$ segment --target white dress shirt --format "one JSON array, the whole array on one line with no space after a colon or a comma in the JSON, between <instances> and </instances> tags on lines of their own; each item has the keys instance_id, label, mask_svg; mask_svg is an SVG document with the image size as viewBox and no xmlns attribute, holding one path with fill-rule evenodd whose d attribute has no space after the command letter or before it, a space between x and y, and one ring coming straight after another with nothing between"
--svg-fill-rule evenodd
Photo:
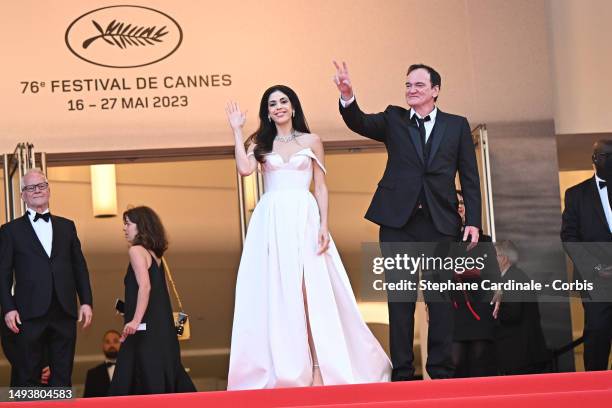
<instances>
[{"instance_id":1,"label":"white dress shirt","mask_svg":"<svg viewBox=\"0 0 612 408\"><path fill-rule=\"evenodd\" d=\"M39 240L48 256L51 257L53 234L52 223L51 219L47 222L42 219L40 219L34 222L36 211L29 208L27 210L28 217L33 228ZM48 209L42 213L44 214L49 212Z\"/></svg>"},{"instance_id":2,"label":"white dress shirt","mask_svg":"<svg viewBox=\"0 0 612 408\"><path fill-rule=\"evenodd\" d=\"M434 108L428 115L424 115L430 117L430 120L424 123L426 134L426 144L428 140L434 127L437 114L437 107L434 106ZM343 108L345 108L355 101L355 95L348 100L344 100L340 97L340 102ZM417 113L414 109L411 108L409 113L411 121L415 113L419 119L423 119L423 117Z\"/></svg>"},{"instance_id":3,"label":"white dress shirt","mask_svg":"<svg viewBox=\"0 0 612 408\"><path fill-rule=\"evenodd\" d=\"M105 364L109 363L113 363L113 365L107 366L107 372L110 380L112 381L115 369L116 361L117 360L107 359L105 360Z\"/></svg>"},{"instance_id":4,"label":"white dress shirt","mask_svg":"<svg viewBox=\"0 0 612 408\"><path fill-rule=\"evenodd\" d=\"M595 181L597 190L599 193L600 198L610 232L612 233L612 211L608 197L608 187L599 188L599 182L604 180L600 178L595 173Z\"/></svg>"},{"instance_id":5,"label":"white dress shirt","mask_svg":"<svg viewBox=\"0 0 612 408\"><path fill-rule=\"evenodd\" d=\"M426 139L425 137L426 142L426 144L428 140L434 127L437 114L437 107L434 106L434 108L428 115L424 115L430 117L430 121L424 122L424 125L426 133ZM420 119L424 119L415 110L411 108L410 113L410 118L412 121L413 115L417 114L415 115Z\"/></svg>"}]
</instances>

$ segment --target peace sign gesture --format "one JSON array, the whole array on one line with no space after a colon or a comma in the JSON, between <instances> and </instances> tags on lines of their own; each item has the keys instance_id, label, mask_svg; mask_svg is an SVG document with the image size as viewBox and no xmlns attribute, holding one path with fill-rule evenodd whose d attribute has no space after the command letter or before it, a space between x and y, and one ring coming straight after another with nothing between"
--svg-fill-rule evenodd
<instances>
[{"instance_id":1,"label":"peace sign gesture","mask_svg":"<svg viewBox=\"0 0 612 408\"><path fill-rule=\"evenodd\" d=\"M352 85L350 80L347 66L345 62L342 62L342 68L336 61L332 61L336 69L336 73L334 77L334 81L337 87L341 94L342 100L350 100L353 96L353 92Z\"/></svg>"}]
</instances>

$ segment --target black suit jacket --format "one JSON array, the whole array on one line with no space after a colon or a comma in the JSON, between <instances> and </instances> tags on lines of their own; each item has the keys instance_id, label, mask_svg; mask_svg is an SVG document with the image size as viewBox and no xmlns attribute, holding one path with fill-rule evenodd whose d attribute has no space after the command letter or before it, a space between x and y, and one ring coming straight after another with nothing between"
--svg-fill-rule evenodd
<instances>
[{"instance_id":1,"label":"black suit jacket","mask_svg":"<svg viewBox=\"0 0 612 408\"><path fill-rule=\"evenodd\" d=\"M586 279L593 282L596 292L601 289L600 294L611 293L612 279L601 278L595 273L594 268L597 264L612 265L612 238L596 184L595 176L568 189L565 194L565 207L562 218L561 240L563 241L564 247L574 264L574 275L582 279Z\"/></svg>"},{"instance_id":2,"label":"black suit jacket","mask_svg":"<svg viewBox=\"0 0 612 408\"><path fill-rule=\"evenodd\" d=\"M502 374L522 374L538 372L551 360L552 355L546 344L541 325L537 294L530 291L515 290L517 291L505 291L501 303L498 316L499 325L496 332L497 359L499 368ZM513 265L508 270L502 279L503 283L511 280L528 283L530 279L521 269Z\"/></svg>"},{"instance_id":3,"label":"black suit jacket","mask_svg":"<svg viewBox=\"0 0 612 408\"><path fill-rule=\"evenodd\" d=\"M481 228L481 203L480 184L474 147L467 118L442 112L438 109L435 124L431 134L431 149L427 163L425 163L421 141L417 127L410 122L409 110L396 106L389 106L384 112L373 114L364 114L355 101L344 109L340 103L340 112L348 128L361 135L382 142L387 146L388 159L384 173L365 217L380 225L397 228L404 226L414 212L420 192L423 188L428 208L437 230L446 235L457 235L462 223L457 211L457 201L455 183L455 177L458 170L466 209L466 225Z\"/></svg>"},{"instance_id":4,"label":"black suit jacket","mask_svg":"<svg viewBox=\"0 0 612 408\"><path fill-rule=\"evenodd\" d=\"M105 362L93 368L88 370L86 377L83 397L103 397L108 396L108 393L110 385L110 380Z\"/></svg>"},{"instance_id":5,"label":"black suit jacket","mask_svg":"<svg viewBox=\"0 0 612 408\"><path fill-rule=\"evenodd\" d=\"M42 316L48 312L51 302L53 290L55 290L58 301L65 312L76 319L77 316L77 293L81 304L93 305L88 271L74 223L68 219L52 215L51 218L53 233L51 257L47 255L33 228L27 214L0 227L0 299L3 315L12 310L18 310L22 321ZM14 276L15 284L14 296L10 294Z\"/></svg>"}]
</instances>

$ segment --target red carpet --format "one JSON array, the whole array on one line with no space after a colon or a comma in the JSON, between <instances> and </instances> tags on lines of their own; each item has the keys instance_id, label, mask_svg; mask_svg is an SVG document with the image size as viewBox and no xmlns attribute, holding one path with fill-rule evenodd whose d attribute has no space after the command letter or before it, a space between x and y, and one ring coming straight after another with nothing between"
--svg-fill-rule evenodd
<instances>
[{"instance_id":1,"label":"red carpet","mask_svg":"<svg viewBox=\"0 0 612 408\"><path fill-rule=\"evenodd\" d=\"M133 408L137 407L156 408L176 407L180 408L203 407L320 407L331 408L348 407L371 408L394 407L443 407L497 408L568 407L579 408L612 407L612 371L480 378L356 385L248 391L218 392L84 399L60 402L12 403L2 404L7 406L53 408L65 407L84 408Z\"/></svg>"}]
</instances>

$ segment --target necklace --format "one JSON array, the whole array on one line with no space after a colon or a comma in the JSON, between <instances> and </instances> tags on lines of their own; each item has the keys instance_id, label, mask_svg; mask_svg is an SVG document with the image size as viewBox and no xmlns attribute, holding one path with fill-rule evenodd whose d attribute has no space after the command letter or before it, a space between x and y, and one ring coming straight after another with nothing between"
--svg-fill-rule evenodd
<instances>
[{"instance_id":1,"label":"necklace","mask_svg":"<svg viewBox=\"0 0 612 408\"><path fill-rule=\"evenodd\" d=\"M281 136L277 135L275 138L275 140L277 140L281 142L285 142L285 143L293 141L296 137L300 135L294 130L292 130L290 134L286 136Z\"/></svg>"}]
</instances>

